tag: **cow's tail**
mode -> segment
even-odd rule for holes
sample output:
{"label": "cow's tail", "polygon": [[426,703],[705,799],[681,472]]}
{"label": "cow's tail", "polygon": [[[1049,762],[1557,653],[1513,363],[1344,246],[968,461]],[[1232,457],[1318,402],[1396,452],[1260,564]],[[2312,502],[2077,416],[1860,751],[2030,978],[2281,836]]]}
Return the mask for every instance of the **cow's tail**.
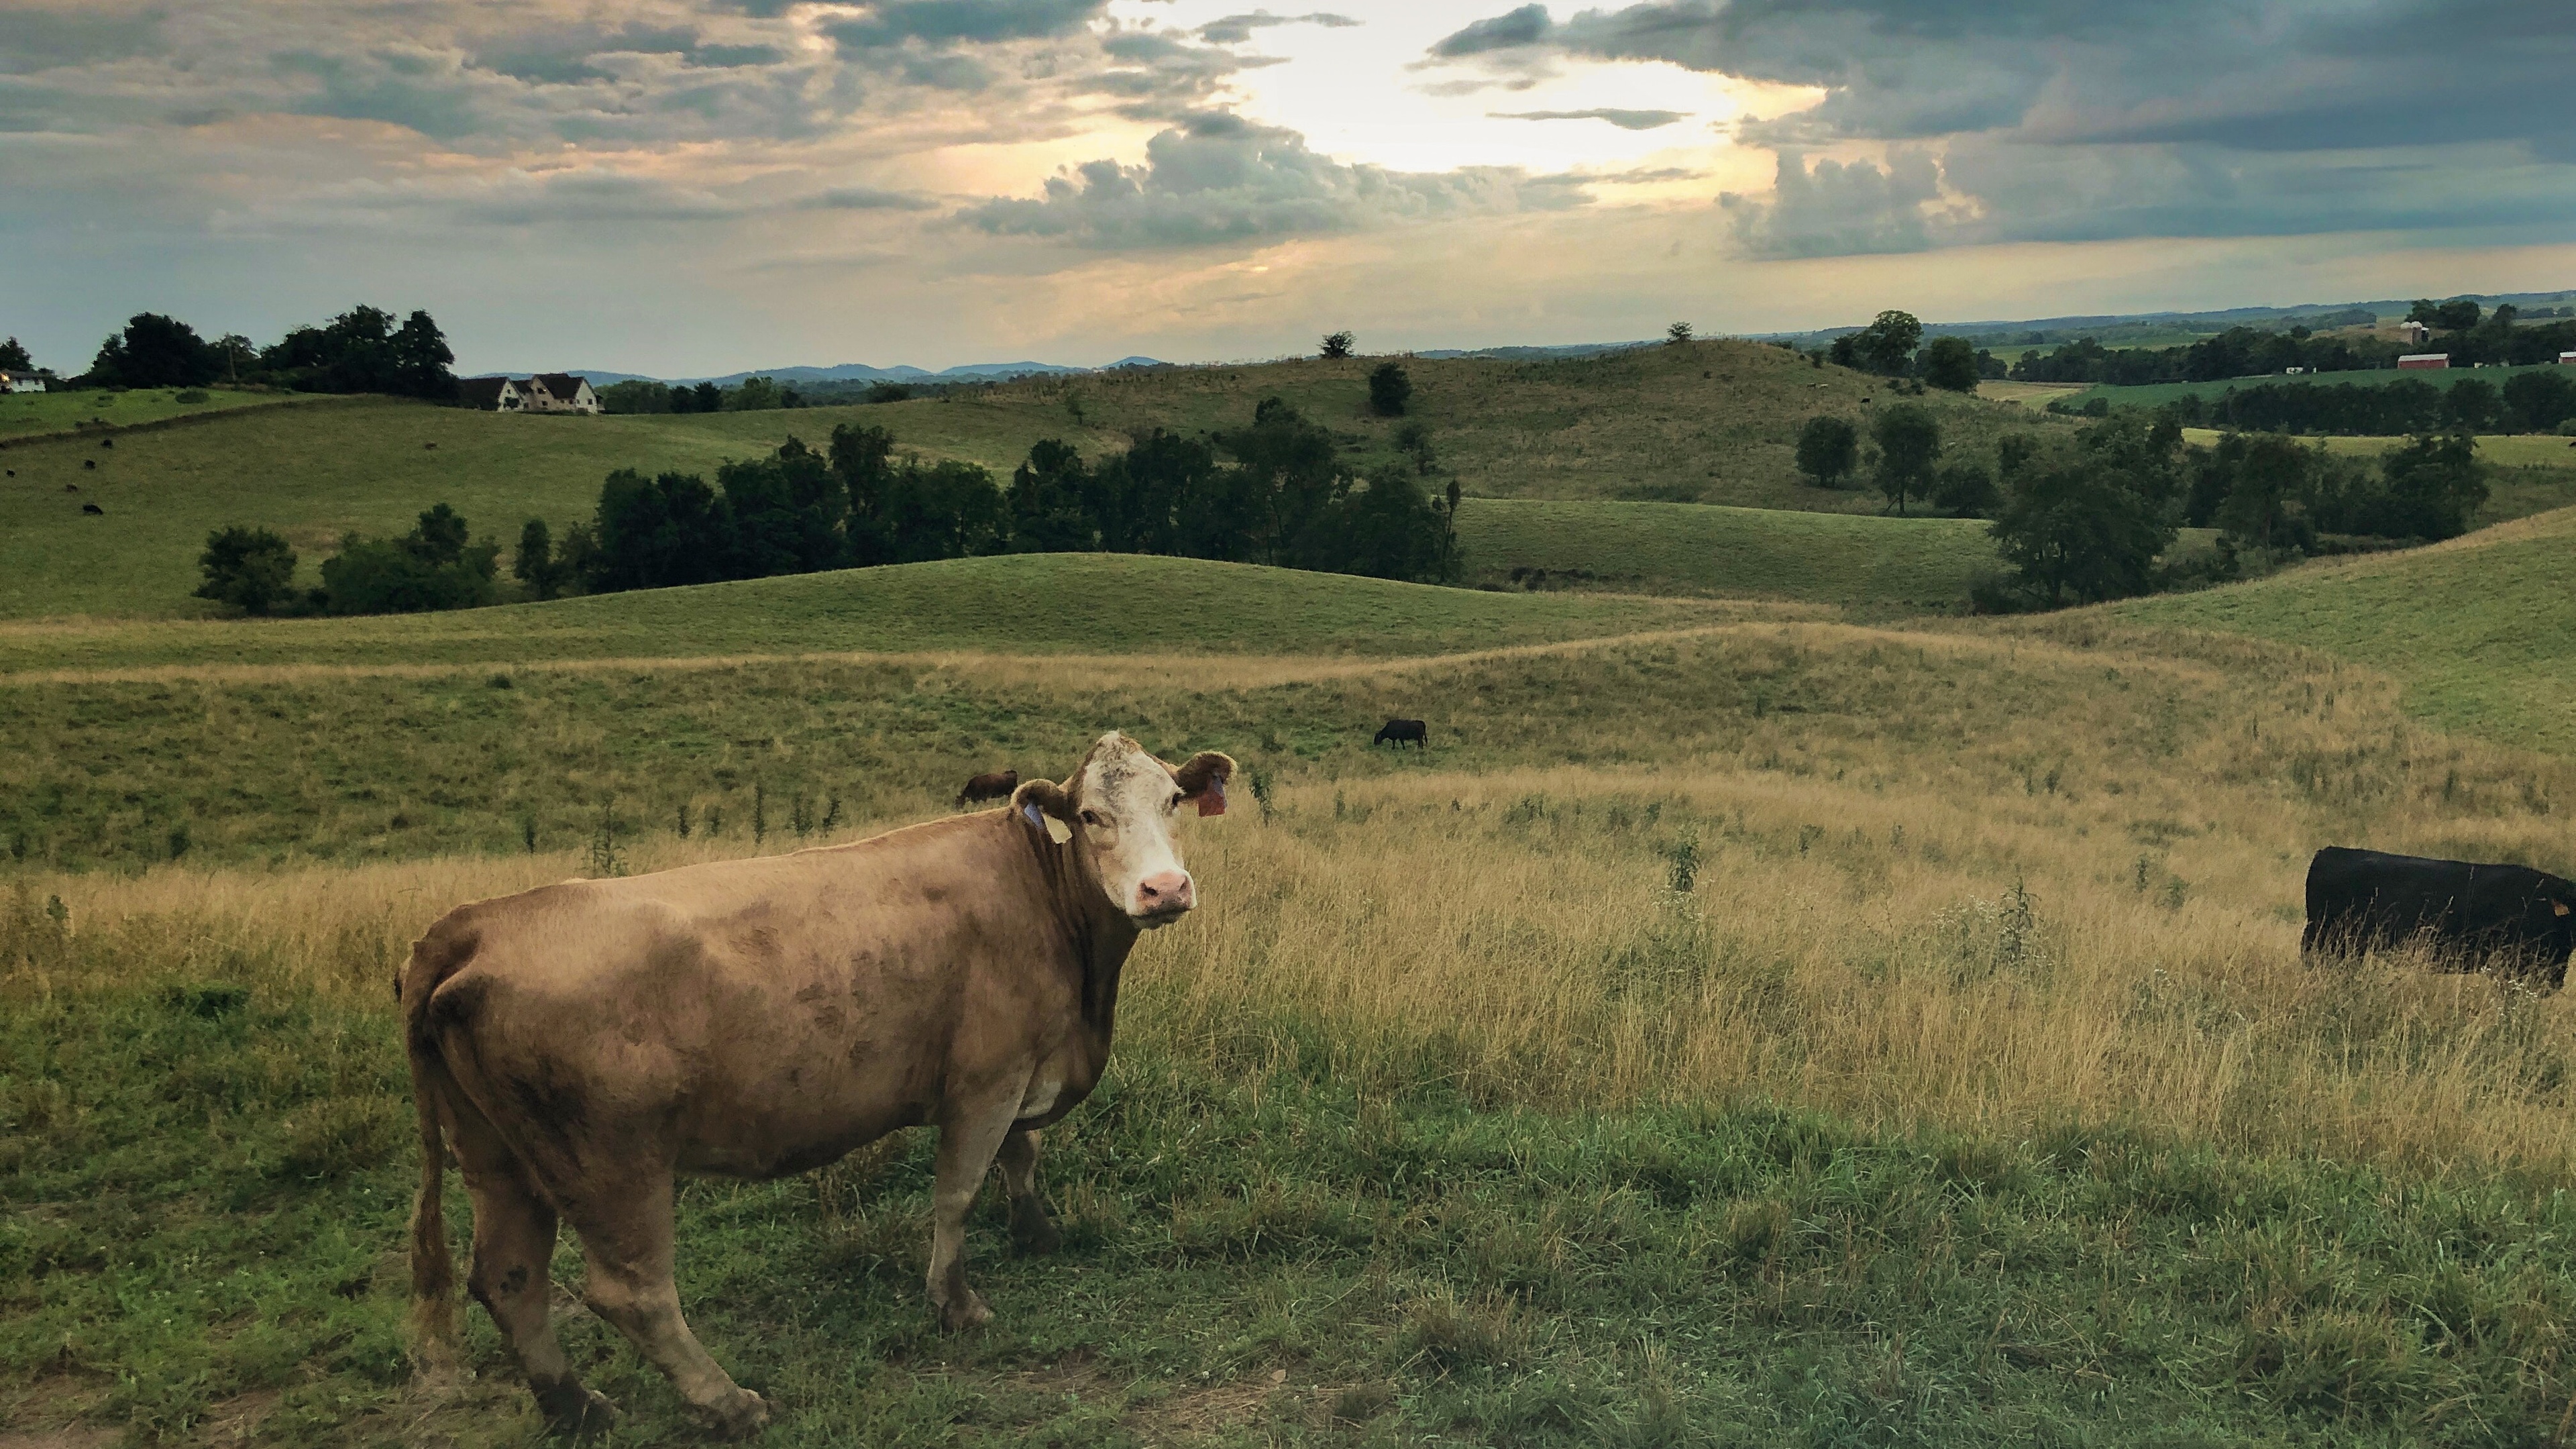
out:
{"label": "cow's tail", "polygon": [[472,954],[471,943],[457,943],[436,927],[415,944],[403,991],[404,1030],[421,1150],[420,1175],[410,1227],[412,1294],[411,1314],[422,1366],[436,1372],[453,1366],[458,1359],[458,1322],[453,1265],[444,1218],[443,1201],[446,1155],[439,1095],[449,1088],[449,1079],[429,1022],[430,1002],[438,986]]}

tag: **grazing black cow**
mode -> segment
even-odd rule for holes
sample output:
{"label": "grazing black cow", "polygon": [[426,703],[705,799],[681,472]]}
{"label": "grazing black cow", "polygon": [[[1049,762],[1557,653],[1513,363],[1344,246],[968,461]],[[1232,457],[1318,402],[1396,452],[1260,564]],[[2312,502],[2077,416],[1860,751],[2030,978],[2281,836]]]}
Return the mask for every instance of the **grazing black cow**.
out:
{"label": "grazing black cow", "polygon": [[2381,949],[2423,936],[2431,945],[2469,955],[2510,954],[2553,987],[2562,985],[2576,940],[2576,882],[2520,865],[2467,863],[2328,846],[2313,857],[2306,885],[2307,920],[2301,943],[2304,953]]}
{"label": "grazing black cow", "polygon": [[969,803],[1010,797],[1020,784],[1016,769],[973,775],[965,784],[955,799],[954,806],[961,809]]}
{"label": "grazing black cow", "polygon": [[115,445],[112,438],[102,438],[99,446],[103,449],[108,449],[112,450]]}
{"label": "grazing black cow", "polygon": [[1419,748],[1427,749],[1427,725],[1423,720],[1389,719],[1376,735],[1372,745],[1392,742],[1399,747],[1406,742],[1415,743]]}
{"label": "grazing black cow", "polygon": [[84,503],[82,510],[84,515],[92,515],[103,516],[104,511],[101,506],[95,503]]}
{"label": "grazing black cow", "polygon": [[83,464],[84,470],[94,470],[97,462],[93,459],[84,459]]}

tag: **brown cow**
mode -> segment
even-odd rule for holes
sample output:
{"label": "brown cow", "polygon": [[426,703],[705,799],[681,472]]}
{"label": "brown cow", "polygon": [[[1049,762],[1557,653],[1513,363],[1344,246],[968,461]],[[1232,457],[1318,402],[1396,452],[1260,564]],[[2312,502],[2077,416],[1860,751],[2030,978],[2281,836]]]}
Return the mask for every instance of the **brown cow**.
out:
{"label": "brown cow", "polygon": [[1012,769],[998,772],[978,774],[967,781],[954,801],[954,808],[962,808],[969,803],[1005,798],[1012,794],[1019,784],[1018,771]]}
{"label": "brown cow", "polygon": [[548,1268],[560,1218],[583,1240],[588,1305],[632,1341],[719,1432],[744,1435],[768,1421],[768,1405],[734,1383],[688,1330],[674,1284],[673,1183],[682,1172],[759,1179],[807,1171],[901,1127],[939,1128],[928,1292],[944,1328],[972,1327],[991,1313],[965,1280],[961,1248],[965,1213],[998,1154],[1021,1242],[1043,1251],[1056,1237],[1036,1185],[1037,1133],[1087,1097],[1105,1065],[1121,968],[1140,932],[1178,919],[1195,901],[1173,837],[1180,804],[1220,814],[1233,761],[1211,751],[1174,769],[1117,732],[1100,737],[1069,781],[1021,784],[1008,808],[919,825],[861,842],[620,879],[575,881],[456,908],[418,940],[399,985],[424,1154],[412,1236],[414,1312],[432,1357],[452,1355],[456,1326],[441,1194],[450,1142],[474,1207],[470,1290],[492,1315],[554,1428],[577,1433],[614,1412],[577,1379],[548,1321]]}

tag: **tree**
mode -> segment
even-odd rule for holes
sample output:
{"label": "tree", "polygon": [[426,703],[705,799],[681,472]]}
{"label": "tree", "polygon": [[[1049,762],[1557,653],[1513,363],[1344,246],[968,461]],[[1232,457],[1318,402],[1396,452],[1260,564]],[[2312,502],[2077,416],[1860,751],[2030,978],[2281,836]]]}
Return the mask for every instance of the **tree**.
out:
{"label": "tree", "polygon": [[1922,324],[1910,314],[1896,310],[1882,311],[1866,329],[1837,338],[1830,351],[1831,361],[1884,376],[1899,376],[1907,370],[1922,335]]}
{"label": "tree", "polygon": [[2219,506],[2216,522],[2238,541],[2266,548],[2290,541],[2286,534],[2290,503],[2305,497],[2315,458],[2293,439],[2265,433],[2247,438],[2235,465],[2224,502]]}
{"label": "tree", "polygon": [[668,385],[643,379],[627,379],[594,390],[604,411],[613,414],[658,414],[673,412],[673,391]]}
{"label": "tree", "polygon": [[1412,458],[1416,466],[1418,476],[1427,476],[1436,462],[1435,448],[1429,428],[1417,420],[1410,420],[1398,428],[1393,440],[1398,451]]}
{"label": "tree", "polygon": [[33,373],[36,369],[29,352],[13,335],[0,342],[0,370],[15,373]]}
{"label": "tree", "polygon": [[196,387],[214,382],[222,373],[222,360],[214,347],[202,339],[190,325],[159,314],[144,313],[133,316],[121,333],[104,340],[87,376],[100,385],[133,388],[158,387]]}
{"label": "tree", "polygon": [[1687,321],[1675,321],[1666,328],[1666,342],[1671,345],[1682,345],[1693,341],[1693,326]]}
{"label": "tree", "polygon": [[2472,330],[2478,325],[2483,310],[2476,301],[2463,298],[2444,302],[2434,309],[2432,325],[2438,330],[2460,332]]}
{"label": "tree", "polygon": [[1796,449],[1796,468],[1821,488],[1835,488],[1856,469],[1858,460],[1858,433],[1852,422],[1839,417],[1819,416],[1809,420],[1801,430]]}
{"label": "tree", "polygon": [[2444,423],[2452,430],[2474,434],[2491,430],[2497,425],[2502,414],[2501,398],[2497,388],[2485,380],[2473,376],[2456,380],[2446,393],[2443,402]]}
{"label": "tree", "polygon": [[1403,415],[1413,387],[1405,369],[1397,362],[1389,361],[1372,370],[1368,379],[1369,396],[1372,410],[1379,415],[1391,417]]}
{"label": "tree", "polygon": [[1941,449],[1939,424],[1929,410],[1915,403],[1898,403],[1881,410],[1871,431],[1880,453],[1876,482],[1901,516],[1905,513],[1908,497],[1929,497]]}
{"label": "tree", "polygon": [[1088,551],[1099,546],[1097,529],[1085,501],[1097,484],[1075,448],[1060,440],[1044,439],[1036,443],[1014,473],[1009,495],[1012,552],[1057,552]]}
{"label": "tree", "polygon": [[1326,359],[1343,359],[1351,356],[1355,337],[1348,329],[1326,334],[1322,339],[1321,356]]}
{"label": "tree", "polygon": [[2475,439],[2463,433],[2446,436],[2418,436],[2404,447],[2382,454],[2381,469],[2387,496],[2385,535],[2441,540],[2465,533],[2471,515],[2488,500],[2490,489],[2476,455]]}
{"label": "tree", "polygon": [[468,547],[466,521],[444,502],[422,513],[414,529],[401,539],[367,539],[353,535],[344,540],[339,554],[322,564],[323,596],[329,612],[342,615],[418,612],[474,607],[496,602],[499,546],[488,539]]}
{"label": "tree", "polygon": [[2507,380],[2500,392],[2500,400],[2507,413],[2507,425],[2519,431],[2545,433],[2555,430],[2567,418],[2576,416],[2576,379],[2565,375],[2567,369],[2521,373]]}
{"label": "tree", "polygon": [[782,395],[774,379],[764,376],[754,376],[744,380],[735,388],[721,395],[720,405],[723,411],[740,412],[778,410],[782,405]]}
{"label": "tree", "polygon": [[1967,339],[1954,336],[1935,337],[1924,347],[1919,362],[1922,380],[1930,386],[1956,392],[1970,393],[1975,391],[1981,378],[1980,355]]}
{"label": "tree", "polygon": [[2090,602],[2145,592],[2152,582],[2154,561],[2171,543],[2175,534],[2143,499],[2081,447],[2060,446],[2023,455],[2011,473],[2006,501],[1990,532],[2022,587],[2059,606],[2070,596]]}
{"label": "tree", "polygon": [[1994,478],[1982,465],[1963,460],[1944,464],[1938,471],[1931,495],[1932,503],[1944,512],[1961,517],[1991,517],[2000,499]]}
{"label": "tree", "polygon": [[285,538],[269,530],[235,525],[212,531],[198,563],[204,578],[194,596],[233,606],[253,615],[262,615],[290,596],[298,558]]}
{"label": "tree", "polygon": [[530,599],[541,601],[560,596],[567,576],[566,559],[555,552],[549,527],[543,519],[531,518],[524,523],[513,561],[513,572],[525,588]]}

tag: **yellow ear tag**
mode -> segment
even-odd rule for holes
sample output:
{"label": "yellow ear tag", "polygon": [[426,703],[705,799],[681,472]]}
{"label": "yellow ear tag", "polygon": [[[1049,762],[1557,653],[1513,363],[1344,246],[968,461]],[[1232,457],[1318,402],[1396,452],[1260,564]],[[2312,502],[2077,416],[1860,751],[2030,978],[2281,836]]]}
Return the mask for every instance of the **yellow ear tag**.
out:
{"label": "yellow ear tag", "polygon": [[2555,915],[2562,917],[2569,916],[2574,909],[2567,903],[2562,901],[2554,903]]}
{"label": "yellow ear tag", "polygon": [[1063,822],[1050,814],[1043,815],[1043,824],[1050,841],[1060,845],[1069,841],[1071,834],[1070,828]]}

